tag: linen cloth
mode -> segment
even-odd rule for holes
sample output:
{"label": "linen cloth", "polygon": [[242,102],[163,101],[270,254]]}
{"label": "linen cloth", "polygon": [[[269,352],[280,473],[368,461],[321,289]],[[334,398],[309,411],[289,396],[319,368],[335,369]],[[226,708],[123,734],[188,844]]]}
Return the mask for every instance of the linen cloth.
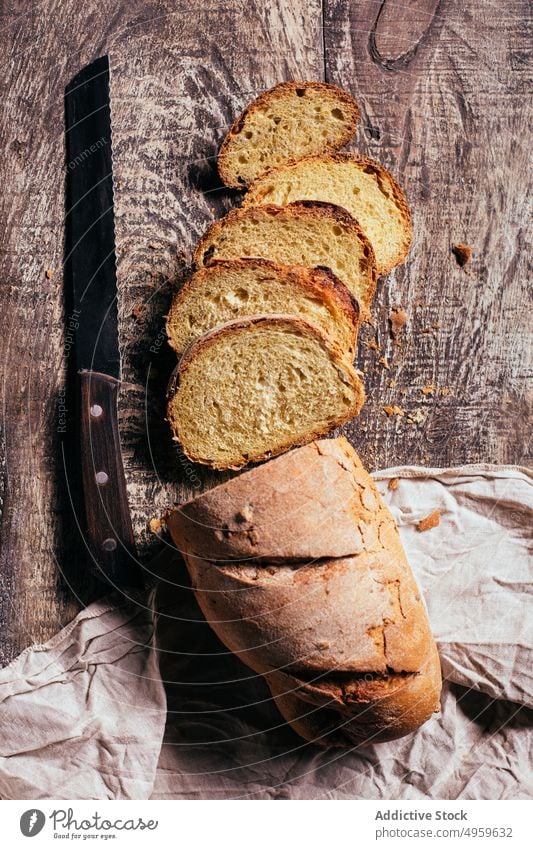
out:
{"label": "linen cloth", "polygon": [[[448,799],[530,798],[533,794],[531,763],[533,704],[533,619],[531,606],[533,475],[523,468],[479,465],[454,469],[396,468],[374,473],[379,490],[395,516],[410,563],[424,595],[441,658],[444,682],[441,710],[418,731],[397,741],[345,750],[321,748],[301,740],[282,720],[261,677],[247,669],[214,636],[194,602],[184,566],[175,561],[161,576],[158,590],[139,596],[136,603],[114,596],[93,604],[44,646],[31,647],[0,673],[0,795],[5,798],[132,799],[248,798],[263,799]],[[440,525],[421,533],[417,523],[434,510],[440,511]],[[398,479],[397,489],[389,488],[390,479]]]}

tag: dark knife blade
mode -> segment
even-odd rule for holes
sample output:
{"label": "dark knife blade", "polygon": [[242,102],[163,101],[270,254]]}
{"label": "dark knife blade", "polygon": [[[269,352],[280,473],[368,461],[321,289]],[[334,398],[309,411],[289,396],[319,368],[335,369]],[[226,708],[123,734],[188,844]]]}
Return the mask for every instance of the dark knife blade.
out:
{"label": "dark knife blade", "polygon": [[118,587],[138,586],[140,581],[120,447],[117,407],[120,374],[114,222],[110,100],[109,91],[109,60],[105,55],[82,70],[66,87],[65,102],[67,169],[66,190],[66,246],[65,279],[72,311],[68,319],[70,332],[74,328],[74,345],[79,378],[79,439],[86,521],[86,542],[99,577]]}
{"label": "dark knife blade", "polygon": [[72,300],[75,321],[78,325],[76,336],[76,356],[79,369],[89,369],[120,378],[120,360],[118,338],[116,265],[115,248],[110,103],[109,96],[109,60],[105,55],[82,70],[66,88],[66,112],[67,188],[66,220],[68,237],[67,262],[72,290]]}

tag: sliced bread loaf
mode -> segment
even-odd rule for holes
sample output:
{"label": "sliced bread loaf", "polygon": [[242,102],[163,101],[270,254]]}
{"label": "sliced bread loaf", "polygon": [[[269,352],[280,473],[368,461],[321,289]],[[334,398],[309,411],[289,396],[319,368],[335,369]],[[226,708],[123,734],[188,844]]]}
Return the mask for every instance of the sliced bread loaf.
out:
{"label": "sliced bread loaf", "polygon": [[351,96],[335,86],[316,82],[288,82],[279,84],[262,94],[252,102],[234,123],[223,142],[218,157],[218,165],[220,176],[226,185],[238,188],[247,185],[272,167],[309,154],[333,152],[343,147],[354,135],[359,118],[359,109]]}
{"label": "sliced bread loaf", "polygon": [[209,265],[213,260],[243,257],[266,257],[280,264],[328,267],[346,286],[359,303],[362,319],[368,317],[377,279],[374,254],[370,243],[353,217],[345,210],[329,203],[305,202],[290,203],[286,206],[267,205],[233,210],[222,219],[213,223],[196,248],[194,258],[195,266]]}
{"label": "sliced bread loaf", "polygon": [[372,245],[379,274],[385,274],[405,259],[411,242],[412,230],[410,211],[404,194],[389,172],[371,158],[345,153],[328,156],[307,157],[291,164],[286,164],[272,169],[253,183],[244,199],[243,206],[247,208],[265,204],[285,205],[298,200],[314,200],[324,201],[344,207],[358,222]]}
{"label": "sliced bread loaf", "polygon": [[295,314],[322,328],[353,361],[359,322],[359,309],[351,294],[329,269],[283,266],[261,258],[244,258],[232,260],[220,260],[195,272],[174,298],[166,322],[169,344],[179,354],[197,338],[221,324],[237,318],[260,314]]}
{"label": "sliced bread loaf", "polygon": [[270,315],[235,320],[210,331],[187,349],[171,379],[167,417],[174,437],[191,460],[219,469],[236,468],[278,454],[295,445],[306,443],[358,414],[364,401],[364,391],[361,381],[338,347],[317,327],[297,317]]}
{"label": "sliced bread loaf", "polygon": [[184,554],[194,593],[205,617],[224,644],[252,669],[264,676],[282,714],[302,737],[322,745],[350,746],[393,739],[413,731],[439,709],[441,685],[440,663],[421,596],[403,549],[394,517],[382,502],[374,482],[347,441],[341,438],[317,441],[248,471],[180,506],[166,517],[167,526],[176,547]]}

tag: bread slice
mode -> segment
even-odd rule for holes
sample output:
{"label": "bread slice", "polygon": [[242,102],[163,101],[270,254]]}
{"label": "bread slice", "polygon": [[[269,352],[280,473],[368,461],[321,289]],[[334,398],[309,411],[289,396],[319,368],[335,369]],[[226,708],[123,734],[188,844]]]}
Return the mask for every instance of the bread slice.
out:
{"label": "bread slice", "polygon": [[329,269],[283,266],[262,258],[244,258],[232,260],[218,260],[208,267],[199,269],[184,285],[173,300],[166,322],[169,344],[180,354],[197,338],[218,325],[237,318],[260,314],[295,314],[320,327],[353,360],[355,351],[359,321],[359,307],[348,290]]}
{"label": "bread slice", "polygon": [[216,469],[235,468],[276,455],[295,445],[306,443],[358,414],[364,401],[364,391],[361,381],[338,347],[317,327],[295,316],[271,315],[238,319],[214,329],[192,344],[184,354],[171,379],[167,417],[175,440],[179,442],[188,458]]}
{"label": "bread slice", "polygon": [[261,256],[285,265],[326,266],[342,281],[359,303],[362,319],[368,318],[377,278],[374,254],[370,243],[357,223],[349,213],[337,206],[327,203],[302,201],[282,206],[268,205],[230,211],[223,219],[214,222],[198,244],[194,254],[194,261],[197,267],[207,265],[216,259]]}
{"label": "bread slice", "polygon": [[354,135],[359,118],[359,109],[351,96],[335,86],[317,82],[285,82],[263,93],[247,107],[230,129],[221,146],[218,158],[219,173],[225,184],[232,187],[241,188],[250,183],[270,168],[296,158],[311,154],[333,152],[343,147]]}
{"label": "bread slice", "polygon": [[385,274],[405,259],[411,242],[412,234],[411,214],[404,194],[389,172],[369,157],[343,153],[333,155],[307,157],[291,164],[283,165],[272,169],[253,183],[243,202],[247,208],[265,204],[285,205],[295,200],[316,200],[325,201],[344,207],[358,222],[372,245],[375,255],[378,273]]}

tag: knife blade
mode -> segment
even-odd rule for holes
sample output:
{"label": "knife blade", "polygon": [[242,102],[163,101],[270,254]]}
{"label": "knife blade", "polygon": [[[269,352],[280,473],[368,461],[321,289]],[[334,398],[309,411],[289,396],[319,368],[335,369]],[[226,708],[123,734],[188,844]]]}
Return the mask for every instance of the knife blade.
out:
{"label": "knife blade", "polygon": [[117,587],[139,586],[141,582],[127,497],[118,426],[118,395],[121,375],[118,330],[117,289],[114,220],[109,57],[103,56],[81,70],[65,89],[66,175],[66,240],[65,283],[68,288],[73,311],[69,318],[69,328],[75,328],[74,345],[79,385],[79,441],[86,524],[86,540],[93,566],[100,577]]}

